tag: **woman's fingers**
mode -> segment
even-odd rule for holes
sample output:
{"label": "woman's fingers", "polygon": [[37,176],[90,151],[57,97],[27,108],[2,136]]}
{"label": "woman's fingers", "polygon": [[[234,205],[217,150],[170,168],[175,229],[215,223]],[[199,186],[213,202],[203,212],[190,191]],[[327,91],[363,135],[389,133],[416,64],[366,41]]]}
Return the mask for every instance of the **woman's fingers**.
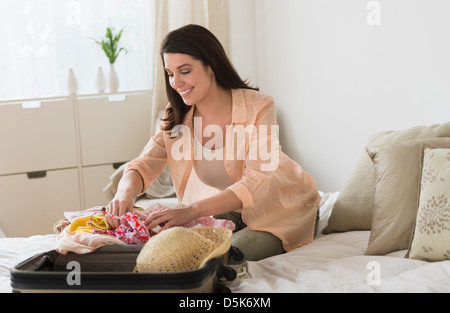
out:
{"label": "woman's fingers", "polygon": [[132,207],[129,202],[130,201],[124,200],[113,199],[107,207],[106,212],[106,219],[108,223],[112,228],[116,228],[121,224],[127,224],[125,220],[123,219],[119,219],[113,217],[119,217],[130,211],[131,211]]}
{"label": "woman's fingers", "polygon": [[116,205],[114,200],[108,204],[106,211],[106,219],[108,223],[111,228],[116,228],[114,218],[112,217],[114,214]]}
{"label": "woman's fingers", "polygon": [[168,208],[162,207],[158,208],[158,212],[151,213],[145,221],[146,229],[152,230],[159,225],[163,228],[159,231],[161,231],[169,228],[175,226],[181,226],[186,224],[190,222],[195,218],[190,207],[182,205],[175,208]]}
{"label": "woman's fingers", "polygon": [[147,228],[147,229],[151,230],[157,226],[161,226],[161,224],[165,224],[170,220],[170,216],[167,215],[168,211],[163,211],[165,212],[161,212],[150,214],[148,217],[144,222],[144,224]]}

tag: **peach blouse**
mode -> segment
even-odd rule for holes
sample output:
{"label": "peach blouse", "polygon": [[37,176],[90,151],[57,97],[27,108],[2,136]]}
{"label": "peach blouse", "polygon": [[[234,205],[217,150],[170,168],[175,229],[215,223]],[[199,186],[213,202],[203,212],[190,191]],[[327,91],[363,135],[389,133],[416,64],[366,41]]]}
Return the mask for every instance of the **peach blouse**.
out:
{"label": "peach blouse", "polygon": [[[245,89],[232,89],[232,124],[228,127],[226,135],[224,165],[227,173],[234,183],[227,188],[235,193],[242,203],[242,217],[247,226],[254,230],[270,232],[281,239],[285,250],[290,251],[313,241],[315,219],[321,198],[317,190],[315,181],[300,166],[281,151],[277,136],[278,127],[274,102],[271,97],[256,91]],[[196,184],[199,180],[189,180],[193,171],[194,159],[198,157],[194,143],[194,107],[187,112],[182,125],[175,126],[172,132],[159,130],[150,140],[138,158],[130,162],[125,171],[135,170],[141,175],[144,185],[143,194],[168,164],[179,202],[183,203],[187,184]],[[187,189],[199,193],[196,198],[207,197],[208,191],[202,192],[202,185]],[[178,136],[173,139],[174,131],[178,131]]]}

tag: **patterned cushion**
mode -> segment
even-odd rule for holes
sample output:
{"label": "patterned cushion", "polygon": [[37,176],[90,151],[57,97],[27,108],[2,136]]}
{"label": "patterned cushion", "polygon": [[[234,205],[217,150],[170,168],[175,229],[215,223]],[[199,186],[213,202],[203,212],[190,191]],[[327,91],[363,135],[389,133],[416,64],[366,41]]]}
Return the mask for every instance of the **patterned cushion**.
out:
{"label": "patterned cushion", "polygon": [[450,149],[441,148],[437,149],[426,148],[424,151],[424,157],[419,206],[414,234],[409,253],[409,258],[420,259],[430,261],[438,261],[450,259]]}

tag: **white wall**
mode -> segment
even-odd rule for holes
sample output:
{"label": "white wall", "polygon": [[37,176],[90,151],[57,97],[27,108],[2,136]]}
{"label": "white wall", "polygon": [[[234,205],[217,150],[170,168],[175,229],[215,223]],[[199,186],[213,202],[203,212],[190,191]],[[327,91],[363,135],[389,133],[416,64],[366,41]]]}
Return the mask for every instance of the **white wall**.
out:
{"label": "white wall", "polygon": [[[280,138],[284,151],[302,165],[304,169],[316,178],[320,190],[327,191],[340,190],[353,169],[363,150],[364,143],[370,134],[387,129],[400,129],[418,125],[426,125],[450,121],[450,0],[384,0],[374,1],[380,5],[380,25],[370,26],[367,21],[368,15],[373,18],[374,9],[365,7],[372,1],[349,0],[231,0],[230,8],[232,25],[232,59],[242,76],[257,75],[252,81],[257,83],[262,91],[273,96],[278,108],[278,121],[280,125]],[[256,64],[248,61],[255,60]]]}
{"label": "white wall", "polygon": [[242,78],[249,81],[251,85],[257,85],[258,83],[256,43],[257,38],[256,25],[256,17],[254,13],[256,5],[254,0],[229,0],[229,16],[230,34],[229,38],[230,42],[230,57],[232,60],[234,65],[239,72]]}

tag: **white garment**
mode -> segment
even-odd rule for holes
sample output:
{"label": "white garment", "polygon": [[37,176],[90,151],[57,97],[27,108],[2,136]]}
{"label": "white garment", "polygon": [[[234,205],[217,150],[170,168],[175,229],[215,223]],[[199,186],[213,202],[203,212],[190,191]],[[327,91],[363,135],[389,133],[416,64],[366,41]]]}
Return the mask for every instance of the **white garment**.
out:
{"label": "white garment", "polygon": [[[214,196],[224,190],[230,185],[235,182],[227,175],[225,167],[224,160],[217,160],[209,161],[204,159],[196,162],[194,159],[194,170],[192,171],[187,184],[182,203],[186,205],[189,205],[200,200]],[[214,186],[208,184],[212,176],[217,169],[218,169],[221,172],[216,176],[220,176],[225,181],[220,184],[213,184]],[[209,173],[204,170],[203,166],[207,165],[208,167],[214,163],[216,168]],[[194,144],[203,148],[203,146],[198,137],[201,136],[196,134]],[[221,148],[221,153],[223,153],[223,148]],[[202,179],[198,176],[201,175]],[[203,164],[205,163],[211,163],[209,164]],[[227,186],[223,188],[226,184]]]}
{"label": "white garment", "polygon": [[[223,145],[219,147],[215,145],[215,151],[203,146],[202,141],[198,138],[198,134],[195,132],[195,144],[193,145],[198,145],[198,148],[202,147],[201,151],[210,155],[208,157],[202,153],[200,160],[194,160],[194,169],[199,179],[205,184],[209,186],[213,187],[222,191],[234,183],[234,182],[228,174],[225,167],[224,160],[224,150]],[[210,156],[221,156],[217,158],[207,159],[212,157]]]}

